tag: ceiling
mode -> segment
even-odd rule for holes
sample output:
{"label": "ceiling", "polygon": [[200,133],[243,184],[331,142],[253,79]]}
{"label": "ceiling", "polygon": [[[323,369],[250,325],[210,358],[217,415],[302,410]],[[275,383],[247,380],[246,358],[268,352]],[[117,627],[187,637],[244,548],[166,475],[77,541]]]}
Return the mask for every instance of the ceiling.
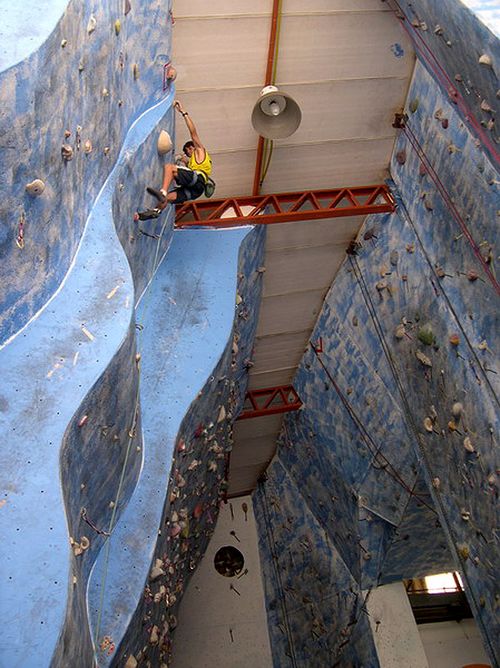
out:
{"label": "ceiling", "polygon": [[[377,184],[386,178],[395,135],[392,123],[395,112],[403,106],[415,62],[412,48],[396,17],[381,0],[283,0],[277,60],[276,84],[295,98],[302,110],[302,125],[291,137],[275,142],[272,159],[261,192],[266,193]],[[177,94],[195,122],[201,138],[213,158],[218,197],[252,194],[258,138],[250,123],[252,108],[265,81],[265,76],[273,0],[210,0],[174,0],[174,63],[178,71]],[[345,255],[345,249],[364,221],[360,216],[268,226],[263,294],[249,388],[267,387],[291,383],[326,294]],[[281,415],[237,421],[230,473],[230,495],[238,495],[251,490],[272,457],[282,419]],[[177,123],[177,146],[181,146],[188,137],[184,123]]]}

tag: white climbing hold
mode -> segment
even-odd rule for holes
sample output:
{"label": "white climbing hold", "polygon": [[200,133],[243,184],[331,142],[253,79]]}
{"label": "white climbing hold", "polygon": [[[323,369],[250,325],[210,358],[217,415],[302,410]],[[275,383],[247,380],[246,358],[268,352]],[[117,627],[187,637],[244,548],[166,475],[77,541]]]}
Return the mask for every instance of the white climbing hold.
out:
{"label": "white climbing hold", "polygon": [[217,419],[217,423],[219,423],[226,419],[226,411],[224,406],[223,404],[220,408],[219,414]]}
{"label": "white climbing hold", "polygon": [[475,451],[475,449],[471,441],[470,437],[466,436],[463,442],[463,444],[465,449],[469,452],[474,453]]}
{"label": "white climbing hold", "polygon": [[159,133],[157,148],[159,155],[163,155],[170,152],[173,146],[171,138],[168,132],[161,130],[160,135]]}
{"label": "white climbing hold", "polygon": [[432,367],[432,362],[429,357],[428,358],[425,354],[420,351],[416,351],[415,355],[416,355],[417,359],[425,366],[430,367]]}
{"label": "white climbing hold", "polygon": [[400,324],[396,327],[395,332],[395,336],[397,339],[401,339],[404,338],[405,334],[405,328],[404,324]]}
{"label": "white climbing hold", "polygon": [[425,417],[423,422],[425,430],[431,433],[434,431],[433,423],[430,417]]}
{"label": "white climbing hold", "polygon": [[42,194],[45,188],[45,184],[41,179],[36,179],[25,186],[25,190],[27,191],[29,195],[36,197]]}
{"label": "white climbing hold", "polygon": [[89,19],[87,26],[87,32],[89,35],[93,33],[96,29],[97,21],[94,15],[92,14]]}
{"label": "white climbing hold", "polygon": [[64,38],[61,42],[61,48],[65,48],[67,44],[67,40],[65,39]]}
{"label": "white climbing hold", "polygon": [[492,112],[493,110],[491,106],[489,104],[485,99],[483,99],[480,106],[481,109],[486,112]]}
{"label": "white climbing hold", "polygon": [[63,144],[61,148],[61,154],[63,159],[68,162],[72,160],[73,158],[73,148],[68,144]]}
{"label": "white climbing hold", "polygon": [[487,66],[492,67],[493,63],[491,56],[487,54],[482,54],[480,57],[478,62],[483,65]]}
{"label": "white climbing hold", "polygon": [[101,92],[103,98],[105,98],[109,97],[110,94],[108,89],[107,88],[103,88]]}

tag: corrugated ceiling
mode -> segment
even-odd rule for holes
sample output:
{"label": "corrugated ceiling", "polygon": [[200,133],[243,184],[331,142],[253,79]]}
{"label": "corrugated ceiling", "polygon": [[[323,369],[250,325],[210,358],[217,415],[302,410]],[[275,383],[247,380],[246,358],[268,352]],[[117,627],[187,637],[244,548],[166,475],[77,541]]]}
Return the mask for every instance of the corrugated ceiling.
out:
{"label": "corrugated ceiling", "polygon": [[[302,125],[291,137],[275,142],[271,164],[262,188],[263,193],[375,184],[385,179],[395,136],[392,124],[395,112],[403,106],[414,64],[414,52],[396,17],[382,0],[283,0],[276,78],[276,83],[294,97],[303,111]],[[178,70],[177,93],[196,124],[201,137],[213,157],[218,197],[252,194],[258,138],[250,123],[252,108],[264,83],[273,0],[256,0],[252,3],[239,0],[174,0],[174,62]],[[258,388],[291,382],[324,298],[345,255],[345,248],[362,225],[362,218],[356,217],[268,226],[263,297],[249,387]],[[279,415],[236,423],[229,492],[236,495],[251,490],[273,454],[281,420]],[[183,123],[177,122],[178,147],[189,137]]]}

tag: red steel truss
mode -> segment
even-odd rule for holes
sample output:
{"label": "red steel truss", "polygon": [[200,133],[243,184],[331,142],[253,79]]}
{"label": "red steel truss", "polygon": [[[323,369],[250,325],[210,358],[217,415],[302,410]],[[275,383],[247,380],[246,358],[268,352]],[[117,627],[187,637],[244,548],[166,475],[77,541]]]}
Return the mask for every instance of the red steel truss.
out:
{"label": "red steel truss", "polygon": [[287,412],[299,409],[303,404],[294,388],[290,385],[253,390],[249,390],[246,395],[243,410],[237,419],[239,420]]}
{"label": "red steel truss", "polygon": [[175,228],[183,228],[193,226],[207,226],[220,228],[240,225],[269,224],[391,212],[395,210],[395,201],[387,185],[380,185],[274,194],[238,197],[216,200],[191,201],[178,206],[176,211]]}

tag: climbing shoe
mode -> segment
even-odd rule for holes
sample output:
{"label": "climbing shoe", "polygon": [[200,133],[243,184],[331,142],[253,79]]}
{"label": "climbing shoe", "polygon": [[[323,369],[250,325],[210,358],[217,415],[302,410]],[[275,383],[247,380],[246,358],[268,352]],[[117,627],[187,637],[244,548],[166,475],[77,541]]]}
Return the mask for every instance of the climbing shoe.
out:
{"label": "climbing shoe", "polygon": [[136,217],[135,215],[135,220],[145,221],[146,220],[155,219],[159,217],[161,213],[161,209],[157,208],[152,209],[145,209],[147,210],[137,212]]}

